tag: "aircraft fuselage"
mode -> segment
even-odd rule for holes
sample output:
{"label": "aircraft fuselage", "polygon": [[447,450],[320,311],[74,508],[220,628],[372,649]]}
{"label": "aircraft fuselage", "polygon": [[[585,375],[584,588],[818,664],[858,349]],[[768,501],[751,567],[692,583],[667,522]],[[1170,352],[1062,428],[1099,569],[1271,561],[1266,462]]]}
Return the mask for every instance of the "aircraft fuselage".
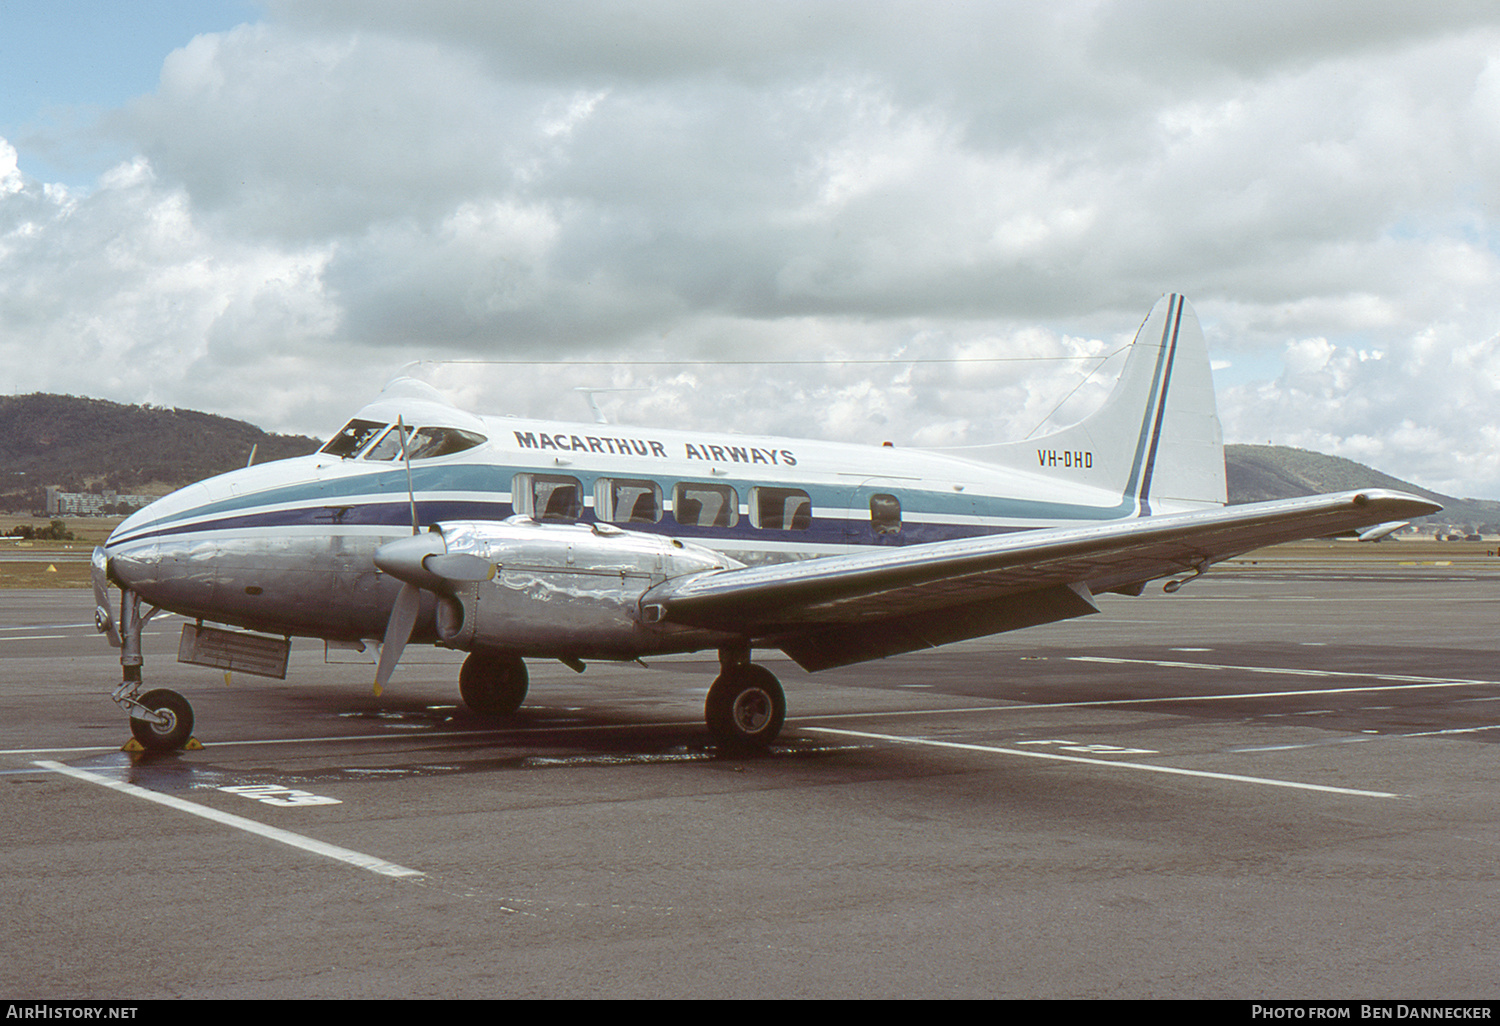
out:
{"label": "aircraft fuselage", "polygon": [[[1132,516],[1136,509],[1118,493],[1080,483],[1093,454],[1060,455],[1038,448],[1036,473],[1029,473],[923,450],[470,416],[420,401],[402,407],[403,421],[418,428],[452,424],[483,441],[457,453],[410,460],[410,493],[406,464],[373,441],[394,430],[396,408],[361,411],[369,439],[351,455],[320,453],[231,472],[175,492],[129,517],[112,535],[105,549],[115,578],[152,604],[188,616],[272,633],[346,640],[380,637],[399,585],[374,566],[375,550],[412,532],[412,497],[419,525],[461,521],[499,522],[521,513],[545,527],[598,524],[714,550],[742,563],[767,562]],[[433,600],[426,597],[418,637],[432,638]],[[672,649],[691,639],[655,638]]]}

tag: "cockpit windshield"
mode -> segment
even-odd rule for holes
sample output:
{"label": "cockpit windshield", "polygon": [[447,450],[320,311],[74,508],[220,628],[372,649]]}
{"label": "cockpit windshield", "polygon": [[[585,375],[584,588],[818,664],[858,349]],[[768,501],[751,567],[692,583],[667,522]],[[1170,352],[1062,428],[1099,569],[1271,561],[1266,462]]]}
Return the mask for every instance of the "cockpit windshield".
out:
{"label": "cockpit windshield", "polygon": [[[447,427],[406,427],[407,458],[414,461],[448,455],[475,447],[487,441],[485,436],[472,432]],[[397,428],[393,427],[371,448],[364,458],[368,460],[393,460],[401,458],[401,438]]]}
{"label": "cockpit windshield", "polygon": [[354,419],[347,424],[322,448],[321,452],[343,458],[353,457],[380,431],[385,427],[384,423],[358,419]]}

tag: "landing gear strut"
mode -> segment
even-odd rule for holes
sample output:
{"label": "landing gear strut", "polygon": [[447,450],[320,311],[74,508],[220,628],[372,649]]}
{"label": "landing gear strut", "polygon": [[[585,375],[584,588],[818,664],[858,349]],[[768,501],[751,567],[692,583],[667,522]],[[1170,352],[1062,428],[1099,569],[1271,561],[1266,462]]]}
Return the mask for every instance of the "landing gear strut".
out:
{"label": "landing gear strut", "polygon": [[475,651],[467,657],[460,671],[459,684],[461,697],[471,710],[482,715],[495,716],[507,716],[516,712],[524,701],[528,688],[528,675],[524,662],[519,656]]}
{"label": "landing gear strut", "polygon": [[777,678],[769,671],[748,661],[748,652],[726,650],[721,652],[721,672],[709,689],[705,707],[705,718],[711,734],[723,747],[740,750],[764,748],[775,740],[783,725],[786,712],[785,696]]}
{"label": "landing gear strut", "polygon": [[122,591],[119,632],[123,681],[110,697],[129,714],[132,734],[136,741],[149,752],[164,752],[180,749],[192,739],[194,718],[191,706],[181,695],[168,689],[154,689],[140,695],[142,684],[141,632],[144,625],[158,610],[154,608],[143,616],[140,611],[139,597],[128,589]]}

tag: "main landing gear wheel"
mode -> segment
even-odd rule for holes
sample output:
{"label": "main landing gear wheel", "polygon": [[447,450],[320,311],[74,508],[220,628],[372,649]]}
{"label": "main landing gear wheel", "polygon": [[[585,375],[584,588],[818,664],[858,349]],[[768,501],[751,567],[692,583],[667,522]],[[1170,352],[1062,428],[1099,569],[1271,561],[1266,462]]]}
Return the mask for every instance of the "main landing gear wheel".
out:
{"label": "main landing gear wheel", "polygon": [[725,747],[742,750],[764,748],[777,738],[784,722],[786,710],[784,693],[776,677],[766,669],[749,663],[726,668],[710,687],[705,708],[706,721],[711,734]]}
{"label": "main landing gear wheel", "polygon": [[519,656],[500,656],[475,652],[466,658],[459,675],[459,689],[464,702],[473,712],[490,716],[507,716],[517,711],[525,699],[528,688],[528,674],[524,663]]}
{"label": "main landing gear wheel", "polygon": [[158,724],[131,717],[130,725],[133,736],[148,751],[159,752],[172,751],[182,748],[192,737],[194,718],[192,708],[185,698],[173,691],[166,689],[156,689],[146,693],[138,700],[141,705],[165,718],[166,723]]}

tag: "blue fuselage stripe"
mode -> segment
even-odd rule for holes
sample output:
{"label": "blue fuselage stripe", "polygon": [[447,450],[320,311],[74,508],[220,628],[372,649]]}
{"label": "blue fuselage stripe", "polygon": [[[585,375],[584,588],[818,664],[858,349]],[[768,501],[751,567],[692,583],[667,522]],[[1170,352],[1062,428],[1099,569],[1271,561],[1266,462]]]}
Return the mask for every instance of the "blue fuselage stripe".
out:
{"label": "blue fuselage stripe", "polygon": [[[1093,522],[1131,515],[1130,503],[1101,507],[1008,498],[898,490],[903,507],[900,533],[878,534],[868,517],[813,516],[806,530],[771,530],[754,527],[744,515],[734,527],[679,526],[669,511],[656,523],[620,523],[626,529],[702,542],[761,542],[794,549],[798,544],[837,545],[905,545],[1009,532],[1058,523]],[[306,483],[208,503],[163,517],[110,539],[111,546],[181,535],[297,527],[324,527],[332,533],[347,527],[410,528],[410,507],[403,473],[379,472],[327,482]],[[469,468],[414,468],[418,519],[424,524],[464,520],[501,521],[515,512],[509,496],[512,474],[530,469],[471,464]],[[815,510],[848,510],[863,493],[860,488],[807,484]],[[719,479],[735,487],[742,502],[755,482]],[[595,477],[613,478],[614,474],[578,475],[586,494],[591,494]],[[657,478],[666,496],[679,478]],[[585,508],[579,522],[596,522],[593,508]],[[445,498],[444,491],[464,493]]]}

